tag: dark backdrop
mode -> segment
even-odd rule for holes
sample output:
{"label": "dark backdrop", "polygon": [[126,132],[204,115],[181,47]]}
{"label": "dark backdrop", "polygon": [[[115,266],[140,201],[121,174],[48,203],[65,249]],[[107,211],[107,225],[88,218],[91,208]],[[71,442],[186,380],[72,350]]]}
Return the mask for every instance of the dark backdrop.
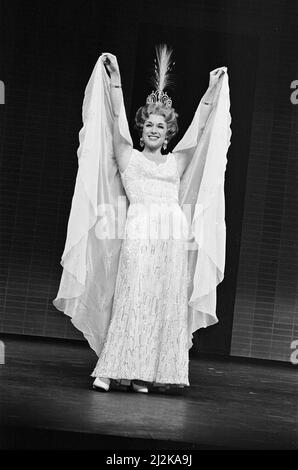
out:
{"label": "dark backdrop", "polygon": [[180,138],[190,122],[199,100],[207,87],[210,70],[223,65],[228,67],[231,91],[232,143],[229,150],[226,183],[227,254],[225,280],[218,288],[218,315],[221,323],[197,333],[193,352],[213,352],[254,357],[289,360],[291,340],[298,338],[297,299],[297,193],[296,189],[297,109],[290,101],[290,83],[297,78],[297,3],[278,0],[241,2],[235,1],[130,1],[110,0],[108,1],[46,1],[0,1],[0,78],[5,83],[6,103],[0,107],[1,211],[0,280],[1,284],[0,332],[81,339],[67,317],[53,308],[52,299],[56,296],[61,273],[60,260],[64,246],[67,224],[77,169],[78,133],[81,127],[81,110],[84,90],[98,56],[105,50],[116,54],[121,68],[123,87],[128,115],[132,124],[135,109],[143,103],[151,88],[147,81],[154,54],[154,45],[158,42],[167,42],[175,48],[176,87],[171,94],[180,117]]}

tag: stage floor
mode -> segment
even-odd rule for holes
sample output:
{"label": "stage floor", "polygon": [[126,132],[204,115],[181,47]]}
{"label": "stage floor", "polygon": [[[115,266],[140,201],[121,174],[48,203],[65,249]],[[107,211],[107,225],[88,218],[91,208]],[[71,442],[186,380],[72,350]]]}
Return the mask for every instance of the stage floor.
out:
{"label": "stage floor", "polygon": [[93,380],[90,376],[96,362],[96,355],[84,342],[0,335],[5,345],[5,364],[0,366],[0,448],[29,449],[49,448],[54,449],[190,449],[298,449],[298,367],[290,364],[235,358],[207,357],[190,360],[190,387],[178,395],[169,395],[154,393],[146,395],[117,390],[102,394],[92,389]]}

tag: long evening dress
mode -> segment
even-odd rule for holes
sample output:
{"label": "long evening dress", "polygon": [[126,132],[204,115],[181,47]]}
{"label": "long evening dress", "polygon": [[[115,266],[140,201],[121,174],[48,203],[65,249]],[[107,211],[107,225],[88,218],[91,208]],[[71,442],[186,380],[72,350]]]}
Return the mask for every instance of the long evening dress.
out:
{"label": "long evening dress", "polygon": [[[222,66],[224,73],[217,86],[211,113],[202,130],[201,114],[203,103],[201,99],[189,128],[163,164],[158,165],[133,148],[123,100],[118,118],[119,132],[133,151],[126,171],[120,175],[113,148],[113,131],[114,121],[110,93],[110,81],[101,56],[96,63],[85,90],[82,113],[83,126],[79,133],[78,170],[68,223],[66,240],[61,262],[63,269],[58,292],[52,305],[70,317],[73,324],[82,333],[99,359],[92,375],[143,380],[188,385],[188,352],[192,345],[193,333],[200,328],[205,328],[216,323],[216,287],[224,278],[225,256],[225,211],[224,190],[225,172],[231,135],[231,125],[229,90],[227,68]],[[179,181],[176,163],[186,151],[191,161]],[[173,236],[166,239],[157,232],[166,227],[169,213],[174,213]],[[118,202],[121,198],[130,203],[124,225],[118,211]],[[190,230],[188,249],[184,249],[184,231],[174,233],[180,224]],[[125,229],[127,237],[112,236],[115,223]],[[98,227],[103,221],[106,225],[108,235],[105,239],[98,236]],[[147,202],[157,201],[155,214],[144,210]],[[150,237],[140,236],[149,219]],[[184,217],[185,206],[191,208],[190,217]],[[143,202],[140,208],[132,202]]]}
{"label": "long evening dress", "polygon": [[188,372],[188,301],[187,290],[188,286],[187,267],[188,256],[184,237],[187,232],[187,222],[178,202],[178,197],[180,180],[175,157],[171,152],[164,163],[158,164],[150,160],[137,150],[133,149],[129,164],[121,176],[130,204],[127,215],[124,239],[121,248],[110,327],[100,356],[92,375],[94,377],[107,377],[115,379],[135,379],[172,384],[189,385]]}

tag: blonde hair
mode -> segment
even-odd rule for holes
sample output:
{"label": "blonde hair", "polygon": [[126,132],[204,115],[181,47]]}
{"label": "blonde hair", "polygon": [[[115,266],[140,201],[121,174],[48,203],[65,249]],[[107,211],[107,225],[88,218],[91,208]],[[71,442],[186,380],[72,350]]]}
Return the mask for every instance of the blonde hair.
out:
{"label": "blonde hair", "polygon": [[174,108],[167,108],[163,105],[159,103],[153,104],[147,104],[139,108],[136,113],[135,118],[135,128],[137,129],[139,136],[142,136],[145,121],[149,118],[150,114],[154,114],[158,115],[163,116],[167,125],[167,129],[166,136],[168,142],[177,134],[178,130],[178,124],[177,122],[178,114],[176,113]]}

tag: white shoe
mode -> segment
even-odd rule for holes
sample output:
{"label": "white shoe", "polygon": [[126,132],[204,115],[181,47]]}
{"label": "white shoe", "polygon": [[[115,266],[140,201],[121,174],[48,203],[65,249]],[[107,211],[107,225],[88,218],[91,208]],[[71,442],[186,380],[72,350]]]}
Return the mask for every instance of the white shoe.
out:
{"label": "white shoe", "polygon": [[133,381],[132,380],[131,384],[133,391],[137,392],[138,393],[148,393],[148,387],[144,385],[141,385],[137,384]]}
{"label": "white shoe", "polygon": [[98,377],[94,380],[93,384],[93,388],[98,390],[101,391],[109,391],[110,385],[110,379],[108,378],[101,378]]}

